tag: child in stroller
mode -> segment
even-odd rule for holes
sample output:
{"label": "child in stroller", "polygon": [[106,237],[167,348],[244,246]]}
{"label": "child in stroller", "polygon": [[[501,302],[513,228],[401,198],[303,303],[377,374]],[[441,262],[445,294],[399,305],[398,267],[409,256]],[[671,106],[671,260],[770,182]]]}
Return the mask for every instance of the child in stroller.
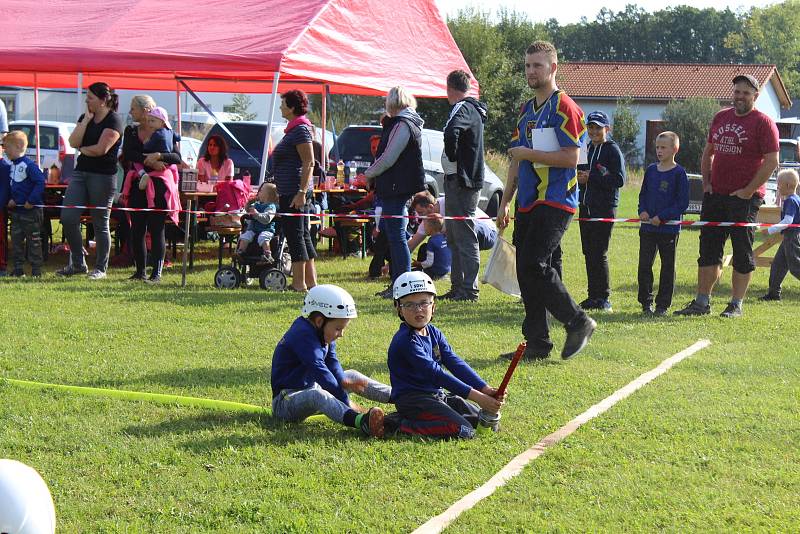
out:
{"label": "child in stroller", "polygon": [[275,184],[265,182],[260,187],[255,201],[249,202],[242,217],[242,227],[246,229],[240,234],[236,252],[230,267],[220,267],[215,276],[215,287],[232,289],[257,277],[262,289],[284,290],[287,285],[286,275],[291,272],[291,261],[287,252],[285,240],[282,233],[276,228],[277,192]]}

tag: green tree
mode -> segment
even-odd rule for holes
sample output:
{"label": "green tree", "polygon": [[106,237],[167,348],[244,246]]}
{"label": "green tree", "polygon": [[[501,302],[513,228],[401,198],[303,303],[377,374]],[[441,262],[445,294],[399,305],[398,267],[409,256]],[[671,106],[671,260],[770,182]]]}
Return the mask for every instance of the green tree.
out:
{"label": "green tree", "polygon": [[800,0],[788,0],[765,8],[752,8],[741,32],[731,34],[727,43],[751,61],[776,65],[789,93],[795,95],[800,94]]}
{"label": "green tree", "polygon": [[225,107],[230,113],[234,114],[233,120],[237,120],[248,121],[256,119],[257,114],[248,110],[252,104],[252,99],[248,94],[238,93],[233,96],[231,104]]}
{"label": "green tree", "polygon": [[641,151],[637,145],[636,140],[641,128],[639,121],[639,114],[637,109],[633,105],[633,100],[629,97],[625,97],[617,100],[617,104],[612,121],[612,135],[622,152],[628,166],[638,167],[641,166]]}
{"label": "green tree", "polygon": [[681,101],[674,100],[669,103],[662,114],[662,118],[665,123],[666,130],[674,131],[680,137],[680,150],[675,159],[689,172],[699,173],[701,157],[705,146],[710,124],[714,116],[720,109],[720,105],[716,100],[708,98],[692,98]]}

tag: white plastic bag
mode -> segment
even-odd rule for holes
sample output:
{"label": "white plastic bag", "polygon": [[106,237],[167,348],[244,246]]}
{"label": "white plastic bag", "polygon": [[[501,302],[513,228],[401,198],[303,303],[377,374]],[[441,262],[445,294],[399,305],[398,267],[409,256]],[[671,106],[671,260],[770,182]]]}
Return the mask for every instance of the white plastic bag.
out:
{"label": "white plastic bag", "polygon": [[496,242],[492,250],[481,280],[482,283],[488,284],[509,295],[519,298],[521,295],[517,278],[516,265],[516,248],[499,234]]}

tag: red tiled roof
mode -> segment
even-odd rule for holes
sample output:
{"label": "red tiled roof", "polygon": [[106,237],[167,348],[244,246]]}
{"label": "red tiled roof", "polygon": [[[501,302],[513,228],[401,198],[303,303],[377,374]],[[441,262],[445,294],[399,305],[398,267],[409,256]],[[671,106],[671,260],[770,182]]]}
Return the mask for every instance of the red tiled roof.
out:
{"label": "red tiled roof", "polygon": [[681,99],[693,97],[706,97],[722,100],[731,100],[731,80],[738,74],[749,74],[755,77],[762,87],[771,81],[782,104],[788,107],[792,102],[774,65],[754,64],[688,64],[642,63],[578,62],[571,62],[559,65],[557,81],[559,87],[565,90],[572,97],[614,98],[628,96],[637,99]]}

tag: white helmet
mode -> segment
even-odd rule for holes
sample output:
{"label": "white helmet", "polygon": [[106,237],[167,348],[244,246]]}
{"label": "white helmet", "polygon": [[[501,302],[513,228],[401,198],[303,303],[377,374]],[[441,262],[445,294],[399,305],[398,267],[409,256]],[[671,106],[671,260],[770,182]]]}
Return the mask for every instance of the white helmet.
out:
{"label": "white helmet", "polygon": [[36,470],[18,461],[7,459],[0,459],[0,532],[11,534],[53,534],[55,530],[55,510],[51,495],[45,482]]}
{"label": "white helmet", "polygon": [[407,295],[417,293],[431,293],[436,296],[436,288],[431,278],[425,273],[421,271],[411,271],[402,274],[396,279],[393,285],[393,299],[397,300]]}
{"label": "white helmet", "polygon": [[349,319],[357,317],[357,313],[354,300],[350,294],[345,290],[335,285],[327,284],[315,286],[309,290],[305,297],[304,304],[302,310],[302,315],[307,318],[315,311],[320,313],[328,318],[347,318]]}

